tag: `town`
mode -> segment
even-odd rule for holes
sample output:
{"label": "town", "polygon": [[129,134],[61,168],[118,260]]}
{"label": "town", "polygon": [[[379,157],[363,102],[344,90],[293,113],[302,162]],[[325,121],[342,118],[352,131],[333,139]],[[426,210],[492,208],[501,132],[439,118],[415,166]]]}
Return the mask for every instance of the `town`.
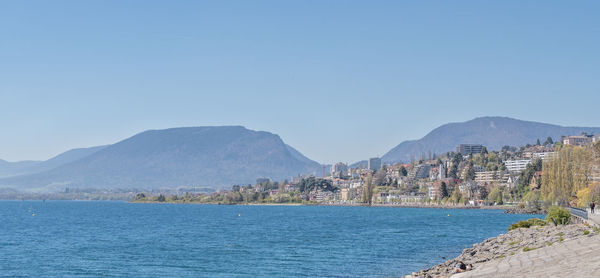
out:
{"label": "town", "polygon": [[[384,164],[378,157],[368,159],[366,163],[350,165],[341,162],[334,164],[327,173],[324,165],[322,175],[302,175],[282,181],[274,181],[268,178],[258,178],[255,185],[235,185],[229,190],[223,190],[208,194],[188,192],[184,189],[172,195],[139,193],[134,197],[133,202],[188,202],[230,204],[255,203],[344,205],[455,206],[477,206],[526,204],[539,209],[544,201],[550,203],[589,202],[600,188],[596,185],[600,182],[600,135],[585,134],[565,136],[557,143],[549,136],[545,141],[518,147],[506,146],[497,151],[490,151],[482,144],[459,144],[455,151],[442,154],[422,153],[420,157],[409,163]],[[552,188],[551,176],[562,170],[561,175],[586,176],[578,185],[573,178],[568,191],[558,192]],[[564,169],[550,166],[553,162],[558,163],[563,152],[565,160],[574,159],[573,151],[587,154],[587,160],[578,160],[579,167]]]}

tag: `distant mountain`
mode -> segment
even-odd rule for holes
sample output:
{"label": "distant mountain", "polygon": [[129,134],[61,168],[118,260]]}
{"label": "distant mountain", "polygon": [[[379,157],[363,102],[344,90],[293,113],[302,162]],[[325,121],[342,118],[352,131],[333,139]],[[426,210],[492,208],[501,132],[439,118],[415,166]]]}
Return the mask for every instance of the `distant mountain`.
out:
{"label": "distant mountain", "polygon": [[73,149],[60,154],[46,161],[30,161],[8,162],[0,159],[0,178],[15,176],[38,173],[52,169],[72,162],[92,154],[107,146],[97,146],[95,147]]}
{"label": "distant mountain", "polygon": [[321,168],[320,164],[307,158],[297,151],[283,142],[279,136],[266,132],[249,130],[240,126],[224,126],[222,127],[193,127],[146,131],[117,143],[105,147],[81,159],[38,174],[0,179],[0,187],[33,188],[43,188],[47,189],[73,187],[114,188],[142,188],[191,187],[228,188],[234,184],[253,184],[259,176],[279,180],[306,173],[315,173]]}
{"label": "distant mountain", "polygon": [[445,124],[435,129],[424,137],[418,140],[404,141],[392,149],[382,157],[383,161],[388,163],[399,162],[409,162],[412,157],[419,159],[423,153],[427,155],[429,151],[439,154],[450,151],[454,151],[457,145],[465,143],[481,144],[492,150],[500,150],[504,145],[516,146],[520,146],[528,144],[534,144],[538,138],[542,143],[549,136],[555,140],[560,140],[561,136],[566,135],[577,135],[583,132],[596,134],[600,132],[600,128],[596,127],[565,127],[557,125],[520,120],[504,117],[481,117],[466,122]]}
{"label": "distant mountain", "polygon": [[10,162],[0,159],[0,178],[13,176],[25,174],[30,173],[29,169],[36,166],[38,164],[42,161],[28,161]]}

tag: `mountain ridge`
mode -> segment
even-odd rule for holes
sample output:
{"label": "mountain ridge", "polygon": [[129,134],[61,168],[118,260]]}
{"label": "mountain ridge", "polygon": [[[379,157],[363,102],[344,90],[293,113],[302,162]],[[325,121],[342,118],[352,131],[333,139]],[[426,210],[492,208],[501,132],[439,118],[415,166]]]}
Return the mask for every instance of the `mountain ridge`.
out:
{"label": "mountain ridge", "polygon": [[423,154],[427,155],[429,151],[439,154],[454,150],[458,144],[481,144],[492,150],[499,150],[503,145],[518,146],[535,143],[538,138],[543,141],[549,136],[558,141],[561,136],[579,134],[583,132],[592,133],[600,133],[600,127],[570,127],[538,122],[521,120],[508,117],[492,116],[474,118],[468,121],[448,123],[434,129],[420,139],[403,141],[382,156],[382,161],[387,163],[408,162],[414,158],[418,159]]}
{"label": "mountain ridge", "polygon": [[301,174],[316,172],[321,165],[312,161],[290,146],[286,145],[278,135],[263,131],[250,130],[240,126],[219,126],[215,127],[185,127],[145,131],[103,148],[92,154],[78,160],[41,173],[0,179],[0,186],[54,189],[68,187],[123,188],[211,187],[215,190],[237,184],[255,183],[256,178],[265,177],[276,179],[285,179]]}

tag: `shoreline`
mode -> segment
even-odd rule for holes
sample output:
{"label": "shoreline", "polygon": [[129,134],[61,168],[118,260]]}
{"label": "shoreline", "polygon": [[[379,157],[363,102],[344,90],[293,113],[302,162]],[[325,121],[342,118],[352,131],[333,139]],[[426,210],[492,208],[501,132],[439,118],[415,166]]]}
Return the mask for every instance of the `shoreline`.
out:
{"label": "shoreline", "polygon": [[[347,204],[309,203],[234,203],[230,204],[224,203],[210,203],[188,202],[170,202],[148,201],[125,201],[128,203],[160,204],[186,204],[209,205],[223,205],[227,206],[230,205],[253,206],[316,206],[349,207],[382,207],[405,208],[421,208],[444,209],[471,209],[494,210],[502,210],[506,211],[515,207],[513,206],[502,205],[496,206],[469,206],[459,205],[455,206],[451,205],[438,205],[402,204],[372,204],[370,205],[361,203]],[[523,213],[527,215],[531,213]]]}
{"label": "shoreline", "polygon": [[[234,203],[230,204],[224,203],[210,203],[188,202],[169,202],[147,201],[125,201],[128,203],[162,204],[187,204],[210,205],[230,205],[253,206],[322,206],[345,207],[382,207],[405,208],[420,208],[443,209],[471,209],[494,210],[503,210],[507,213],[509,213],[507,210],[515,208],[515,206],[506,205],[490,206],[472,206],[456,205],[458,206],[450,205],[431,205],[409,204],[372,204],[370,205],[361,203],[347,204],[310,203]],[[530,214],[534,215],[538,213],[518,213],[521,214]]]}

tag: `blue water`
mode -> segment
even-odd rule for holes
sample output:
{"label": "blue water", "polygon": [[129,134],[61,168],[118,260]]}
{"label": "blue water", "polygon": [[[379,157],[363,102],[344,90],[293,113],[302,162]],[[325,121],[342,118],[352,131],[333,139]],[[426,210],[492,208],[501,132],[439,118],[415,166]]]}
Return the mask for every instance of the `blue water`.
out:
{"label": "blue water", "polygon": [[0,201],[0,275],[30,277],[292,277],[397,277],[445,261],[442,257],[450,258],[459,254],[461,250],[487,238],[505,232],[509,224],[531,216],[506,214],[495,210],[464,210],[360,207],[260,206],[173,205],[169,204],[131,204],[120,202],[27,201]]}

